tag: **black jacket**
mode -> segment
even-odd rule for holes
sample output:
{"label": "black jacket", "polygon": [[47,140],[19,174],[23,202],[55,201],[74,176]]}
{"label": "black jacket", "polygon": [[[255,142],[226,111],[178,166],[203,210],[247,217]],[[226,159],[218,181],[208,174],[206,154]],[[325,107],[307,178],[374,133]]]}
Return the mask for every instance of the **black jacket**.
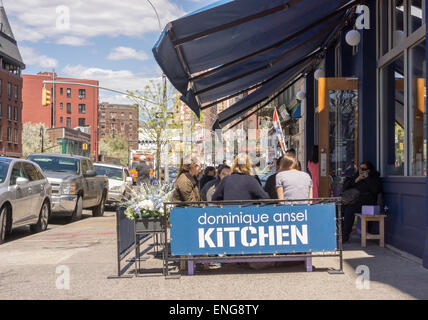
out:
{"label": "black jacket", "polygon": [[257,179],[249,175],[234,173],[231,175],[226,177],[221,181],[214,194],[212,200],[215,201],[246,200],[252,200],[269,199],[269,195],[265,192],[260,184]]}
{"label": "black jacket", "polygon": [[207,183],[211,181],[216,179],[216,177],[215,176],[205,175],[200,179],[199,184],[200,190],[202,190],[202,189],[206,184]]}
{"label": "black jacket", "polygon": [[352,188],[356,188],[360,193],[359,200],[360,204],[365,205],[377,205],[378,194],[382,192],[382,186],[380,177],[379,173],[375,173],[367,178],[362,180],[357,183],[354,182],[358,178],[359,174],[357,174],[352,178],[347,178],[344,185],[344,191]]}
{"label": "black jacket", "polygon": [[270,197],[270,199],[278,199],[277,189],[276,184],[276,175],[278,174],[274,174],[270,176],[269,176],[266,182],[264,189],[269,195]]}

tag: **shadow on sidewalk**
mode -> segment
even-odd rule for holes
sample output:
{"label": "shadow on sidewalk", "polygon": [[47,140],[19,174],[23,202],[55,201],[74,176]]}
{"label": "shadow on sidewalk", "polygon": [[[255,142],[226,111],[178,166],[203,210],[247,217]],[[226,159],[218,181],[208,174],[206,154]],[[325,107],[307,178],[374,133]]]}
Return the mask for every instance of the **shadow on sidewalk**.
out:
{"label": "shadow on sidewalk", "polygon": [[377,241],[367,241],[367,248],[362,248],[360,238],[355,235],[350,242],[344,245],[344,263],[349,266],[354,270],[361,266],[368,266],[369,278],[371,282],[376,282],[385,284],[390,286],[412,296],[417,299],[428,300],[428,270],[421,265],[415,262],[401,256],[387,248],[383,248],[379,246]]}

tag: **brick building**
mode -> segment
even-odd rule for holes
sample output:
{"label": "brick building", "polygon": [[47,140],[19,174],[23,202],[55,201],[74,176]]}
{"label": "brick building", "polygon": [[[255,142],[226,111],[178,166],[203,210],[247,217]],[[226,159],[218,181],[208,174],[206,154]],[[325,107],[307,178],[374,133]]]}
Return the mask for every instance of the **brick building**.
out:
{"label": "brick building", "polygon": [[[23,122],[43,123],[49,128],[53,128],[64,127],[72,129],[78,127],[88,127],[87,131],[91,136],[91,145],[90,154],[97,157],[98,153],[98,111],[99,89],[90,87],[77,85],[81,83],[95,86],[99,86],[99,82],[95,80],[88,80],[59,77],[51,72],[46,72],[33,75],[23,75],[23,105],[22,118]],[[78,83],[76,84],[55,84],[55,91],[52,84],[47,84],[46,88],[52,92],[52,102],[55,101],[51,108],[42,106],[42,96],[43,80],[52,81],[55,76],[55,81],[61,82]]]}
{"label": "brick building", "polygon": [[25,67],[10,25],[4,7],[0,0],[0,154],[13,157],[21,157],[22,153],[22,145],[21,141],[22,133],[22,89],[23,83],[21,75],[21,70],[25,69]]}
{"label": "brick building", "polygon": [[117,135],[121,135],[127,138],[130,150],[138,150],[139,145],[138,141],[139,117],[139,112],[137,107],[131,105],[113,104],[109,104],[108,102],[104,102],[99,105],[99,117],[98,121],[99,125],[98,129],[99,133],[99,139],[109,135],[113,136]]}
{"label": "brick building", "polygon": [[48,129],[47,132],[52,143],[58,146],[57,148],[59,153],[60,152],[63,154],[68,154],[79,155],[89,157],[90,153],[89,148],[86,151],[84,147],[85,143],[89,147],[91,142],[91,136],[77,129],[76,130],[65,127],[58,127],[56,128]]}

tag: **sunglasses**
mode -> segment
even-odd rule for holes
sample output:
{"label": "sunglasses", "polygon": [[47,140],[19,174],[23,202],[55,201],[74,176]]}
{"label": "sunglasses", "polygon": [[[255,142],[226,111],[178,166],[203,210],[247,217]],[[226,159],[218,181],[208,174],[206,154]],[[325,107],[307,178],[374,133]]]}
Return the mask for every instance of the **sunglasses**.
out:
{"label": "sunglasses", "polygon": [[360,167],[360,170],[363,171],[368,171],[369,169],[368,168],[364,168]]}

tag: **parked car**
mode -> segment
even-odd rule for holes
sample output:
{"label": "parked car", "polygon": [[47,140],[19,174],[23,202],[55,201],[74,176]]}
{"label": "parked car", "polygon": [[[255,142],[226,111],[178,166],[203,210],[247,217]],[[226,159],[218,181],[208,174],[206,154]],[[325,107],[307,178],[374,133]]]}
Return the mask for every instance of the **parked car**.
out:
{"label": "parked car", "polygon": [[8,234],[10,234],[13,228],[28,225],[33,233],[41,232],[47,229],[49,217],[51,212],[51,197],[52,189],[46,177],[38,165],[29,161],[18,159],[4,158],[0,158],[0,243],[4,242]]}
{"label": "parked car", "polygon": [[107,176],[109,183],[109,190],[107,200],[108,205],[116,205],[124,199],[130,198],[130,193],[133,183],[133,179],[127,167],[118,165],[114,165],[99,163],[95,163],[94,166],[96,172],[98,176]]}
{"label": "parked car", "polygon": [[83,209],[91,209],[94,217],[104,216],[105,204],[108,193],[108,181],[107,177],[97,175],[92,162],[89,158],[71,155],[51,154],[33,154],[28,157],[28,159],[38,164],[44,172],[52,186],[52,214],[62,214],[71,215],[71,220],[74,221],[81,219]]}

